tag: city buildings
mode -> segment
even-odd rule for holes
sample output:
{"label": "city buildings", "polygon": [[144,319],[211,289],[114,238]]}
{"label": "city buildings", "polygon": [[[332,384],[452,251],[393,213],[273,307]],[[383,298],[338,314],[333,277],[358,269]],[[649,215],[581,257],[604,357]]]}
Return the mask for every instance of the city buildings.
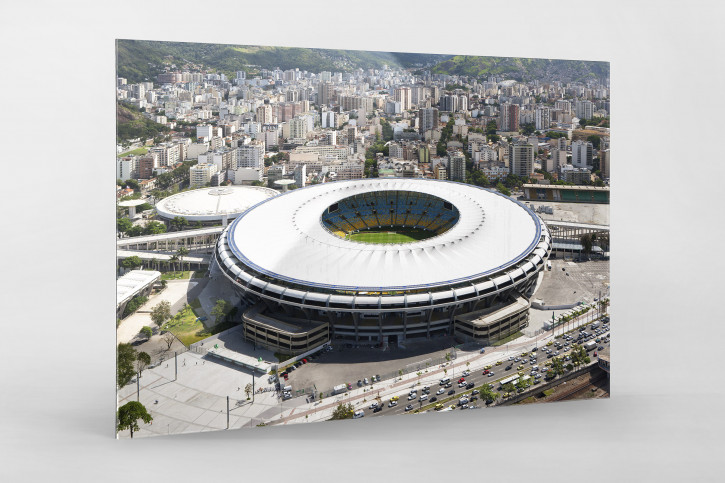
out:
{"label": "city buildings", "polygon": [[534,150],[532,144],[514,144],[509,147],[510,170],[511,174],[526,177],[534,173]]}

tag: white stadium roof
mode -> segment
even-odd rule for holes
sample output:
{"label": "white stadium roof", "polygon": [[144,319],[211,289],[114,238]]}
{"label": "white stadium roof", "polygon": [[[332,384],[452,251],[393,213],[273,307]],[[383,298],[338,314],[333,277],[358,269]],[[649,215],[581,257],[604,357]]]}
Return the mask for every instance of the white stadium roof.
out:
{"label": "white stadium roof", "polygon": [[[439,285],[471,279],[495,273],[513,265],[531,253],[539,243],[542,230],[541,219],[522,204],[498,193],[465,184],[421,179],[386,179],[376,178],[328,183],[291,191],[262,203],[235,220],[228,230],[229,247],[235,256],[249,267],[274,278],[304,285],[340,289],[408,288]],[[429,239],[403,244],[369,244],[345,240],[332,234],[322,225],[321,215],[333,203],[353,195],[384,190],[413,191],[430,194],[450,202],[460,211],[459,221],[446,232]]]}
{"label": "white stadium roof", "polygon": [[250,207],[260,202],[277,195],[277,191],[269,188],[253,186],[224,186],[226,187],[205,188],[182,192],[159,201],[156,205],[156,211],[162,218],[171,219],[180,215],[190,221],[221,221],[225,214],[230,220],[236,217]]}

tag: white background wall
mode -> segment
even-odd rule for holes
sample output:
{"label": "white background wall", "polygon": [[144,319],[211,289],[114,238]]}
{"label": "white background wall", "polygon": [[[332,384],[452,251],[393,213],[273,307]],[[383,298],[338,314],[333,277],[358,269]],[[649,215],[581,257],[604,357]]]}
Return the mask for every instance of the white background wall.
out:
{"label": "white background wall", "polygon": [[[84,126],[87,143],[33,160],[47,176],[33,178],[33,190],[21,182],[5,182],[0,195],[5,211],[2,225],[23,238],[3,236],[3,338],[0,379],[0,479],[7,481],[263,481],[398,480],[587,481],[718,481],[722,452],[724,392],[720,368],[724,335],[722,309],[722,193],[723,167],[718,143],[699,142],[700,159],[711,159],[707,174],[685,183],[670,175],[690,159],[690,142],[719,138],[724,96],[702,94],[722,91],[722,6],[703,1],[613,2],[597,3],[565,0],[547,4],[531,0],[496,2],[367,2],[345,21],[348,34],[329,40],[300,31],[299,25],[340,25],[341,10],[325,2],[239,2],[214,3],[216,11],[244,12],[244,29],[234,15],[213,17],[213,29],[168,29],[169,25],[186,25],[200,12],[198,1],[180,0],[168,4],[129,0],[110,9],[104,2],[4,2],[0,15],[3,61],[2,92],[21,93],[3,98],[2,131],[36,122],[40,106],[46,119],[63,119],[44,134],[44,142],[68,147],[69,126]],[[113,441],[114,407],[114,168],[114,38],[124,38],[485,55],[602,60],[611,60],[613,153],[612,225],[613,375],[611,400],[485,410],[427,418],[403,417],[140,440]],[[663,122],[674,136],[666,150],[652,152],[650,139],[661,138]],[[30,129],[16,130],[15,146],[37,146]],[[437,20],[448,10],[460,25],[443,27]],[[68,85],[92,102],[69,102]],[[431,35],[390,35],[405,26]],[[72,223],[65,213],[80,213],[93,223]],[[40,221],[28,213],[47,212],[48,202],[58,208]],[[70,180],[62,170],[71,165],[95,167],[77,170]],[[662,173],[655,189],[642,184]],[[553,26],[551,35],[538,35],[548,21]],[[84,188],[68,194],[67,183]],[[699,119],[696,133],[688,120]],[[684,99],[681,89],[693,89]]]}

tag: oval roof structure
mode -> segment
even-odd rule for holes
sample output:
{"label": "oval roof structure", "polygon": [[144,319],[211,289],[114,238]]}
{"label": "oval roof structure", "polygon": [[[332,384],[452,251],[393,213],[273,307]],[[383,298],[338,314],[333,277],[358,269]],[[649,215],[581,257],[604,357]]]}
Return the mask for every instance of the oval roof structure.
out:
{"label": "oval roof structure", "polygon": [[[520,262],[535,249],[542,236],[542,223],[539,217],[521,203],[498,193],[467,184],[424,179],[376,178],[334,182],[298,189],[262,202],[236,219],[227,230],[229,247],[240,263],[270,277],[296,285],[344,290],[401,290],[434,287],[476,279],[505,270]],[[332,234],[322,225],[321,216],[326,209],[338,201],[353,195],[387,190],[420,192],[436,196],[453,204],[461,212],[458,222],[444,233],[429,239],[401,244],[373,245],[346,240]]]}
{"label": "oval roof structure", "polygon": [[222,221],[224,214],[230,220],[238,216],[250,207],[275,196],[279,194],[277,191],[269,188],[253,186],[222,186],[224,187],[203,188],[179,193],[159,201],[156,205],[156,210],[160,217],[170,220],[180,215],[190,221]]}

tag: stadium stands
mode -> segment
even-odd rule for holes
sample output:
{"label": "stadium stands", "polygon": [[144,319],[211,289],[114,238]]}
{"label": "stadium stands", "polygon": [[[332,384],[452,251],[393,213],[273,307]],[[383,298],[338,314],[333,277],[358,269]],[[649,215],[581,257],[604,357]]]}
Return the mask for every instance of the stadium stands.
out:
{"label": "stadium stands", "polygon": [[322,217],[323,225],[331,232],[338,236],[367,229],[388,228],[392,226],[400,228],[421,228],[430,230],[436,233],[441,233],[447,230],[457,222],[459,214],[452,206],[441,199],[434,196],[423,193],[404,191],[380,191],[358,195],[341,200],[326,210]]}

